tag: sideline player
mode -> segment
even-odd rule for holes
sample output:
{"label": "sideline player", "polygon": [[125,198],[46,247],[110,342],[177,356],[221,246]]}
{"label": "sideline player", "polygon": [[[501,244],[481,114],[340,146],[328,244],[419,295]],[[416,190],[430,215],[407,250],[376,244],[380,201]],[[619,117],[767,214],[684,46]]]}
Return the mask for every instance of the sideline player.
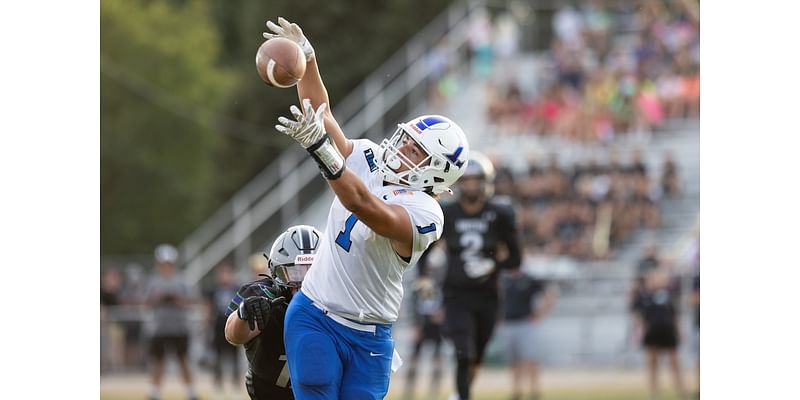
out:
{"label": "sideline player", "polygon": [[[413,347],[413,352],[408,364],[407,379],[405,385],[404,399],[413,399],[418,369],[418,361],[424,344],[428,342],[433,345],[432,358],[432,371],[428,398],[437,398],[442,371],[442,360],[441,353],[442,335],[441,330],[444,314],[442,306],[441,284],[431,275],[418,275],[415,282],[413,296],[415,327]],[[422,273],[423,269],[418,269]]]}
{"label": "sideline player", "polygon": [[232,300],[226,313],[228,317],[224,330],[226,340],[235,345],[244,345],[248,363],[248,370],[245,376],[245,383],[248,394],[252,400],[264,400],[268,399],[281,400],[294,398],[290,385],[283,335],[286,305],[299,288],[318,248],[322,233],[309,225],[298,225],[289,228],[274,241],[268,254],[264,254],[268,261],[270,275],[242,286]]}
{"label": "sideline player", "polygon": [[177,270],[176,264],[178,257],[178,250],[170,244],[163,244],[156,247],[155,256],[157,273],[150,278],[145,289],[144,297],[146,306],[150,308],[151,315],[148,321],[148,329],[151,333],[149,350],[150,362],[150,380],[149,399],[156,400],[161,398],[160,393],[164,370],[165,355],[169,351],[174,352],[177,359],[181,374],[189,399],[194,400],[198,398],[193,382],[192,372],[188,359],[189,334],[190,330],[188,308],[196,302],[194,294],[190,286]]}
{"label": "sideline player", "polygon": [[[499,308],[498,270],[517,268],[521,265],[520,247],[514,210],[509,202],[504,199],[493,197],[494,167],[488,158],[477,152],[473,152],[465,172],[458,183],[459,195],[457,201],[443,206],[445,221],[442,237],[447,256],[447,270],[443,284],[445,317],[444,334],[454,343],[456,362],[456,387],[459,399],[465,400],[470,398],[470,387],[481,364],[486,347],[493,333]],[[498,259],[498,251],[503,245],[508,254],[502,261]]]}
{"label": "sideline player", "polygon": [[393,135],[379,145],[367,139],[348,140],[330,111],[328,94],[321,78],[313,48],[298,25],[279,17],[278,23],[266,22],[271,33],[264,33],[264,38],[285,37],[299,44],[307,58],[306,73],[296,87],[303,111],[292,105],[293,119],[281,117],[276,129],[297,141],[310,153],[336,196],[329,211],[326,230],[318,254],[301,290],[289,305],[284,335],[295,396],[300,399],[383,399],[387,393],[393,361],[394,345],[391,335],[392,323],[396,321],[403,296],[402,275],[442,233],[443,216],[435,197],[446,190],[463,174],[469,153],[467,140],[461,128],[448,118],[436,115],[421,116],[399,125]]}
{"label": "sideline player", "polygon": [[647,362],[648,389],[651,398],[658,398],[659,387],[658,382],[658,364],[661,356],[667,356],[678,398],[683,399],[688,399],[683,381],[682,370],[677,351],[680,340],[680,333],[677,296],[670,287],[670,277],[663,267],[651,270],[646,274],[644,287],[639,293],[634,305],[634,309],[637,313],[637,321],[643,333],[642,343],[646,352]]}
{"label": "sideline player", "polygon": [[512,380],[512,400],[518,400],[523,398],[523,382],[527,380],[530,385],[531,395],[525,399],[539,400],[541,396],[539,373],[540,367],[539,362],[541,341],[537,340],[539,335],[539,323],[554,306],[556,294],[554,285],[527,275],[519,268],[512,268],[500,279],[503,292],[503,307],[502,324],[499,330],[504,339],[511,364]]}

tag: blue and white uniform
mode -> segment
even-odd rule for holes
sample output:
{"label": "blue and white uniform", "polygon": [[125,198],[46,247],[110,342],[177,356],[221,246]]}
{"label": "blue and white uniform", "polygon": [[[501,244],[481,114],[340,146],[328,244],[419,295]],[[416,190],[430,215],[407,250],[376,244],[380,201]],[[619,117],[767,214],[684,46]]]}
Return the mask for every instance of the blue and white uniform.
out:
{"label": "blue and white uniform", "polygon": [[426,249],[441,236],[444,217],[440,206],[436,200],[424,192],[386,183],[376,164],[380,146],[369,140],[353,140],[353,150],[346,161],[346,166],[362,180],[371,192],[388,204],[402,205],[409,214],[413,231],[412,254],[410,260],[404,260],[392,249],[391,240],[377,234],[363,223],[336,198],[330,209],[326,230],[311,268],[305,277],[301,292],[294,297],[287,312],[284,335],[295,397],[301,399],[382,399],[388,391],[394,345],[391,335],[391,324],[397,320],[403,295],[402,276],[409,266],[415,264]]}

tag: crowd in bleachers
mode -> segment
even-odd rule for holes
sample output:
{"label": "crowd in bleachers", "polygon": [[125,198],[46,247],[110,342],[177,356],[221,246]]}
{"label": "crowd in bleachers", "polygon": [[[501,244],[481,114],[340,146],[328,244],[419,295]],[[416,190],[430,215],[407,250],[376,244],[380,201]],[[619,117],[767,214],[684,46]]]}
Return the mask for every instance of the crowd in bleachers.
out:
{"label": "crowd in bleachers", "polygon": [[638,8],[629,9],[622,3],[611,3],[595,0],[575,3],[563,2],[552,19],[553,39],[547,51],[547,66],[535,80],[536,84],[525,86],[516,81],[507,82],[504,76],[488,87],[486,98],[486,117],[499,135],[516,134],[533,134],[559,137],[582,142],[609,142],[616,136],[634,132],[658,132],[669,119],[699,118],[699,24],[698,7],[695,0],[649,0],[640,3]]}
{"label": "crowd in bleachers", "polygon": [[638,228],[658,228],[660,224],[659,200],[677,195],[680,189],[677,167],[669,153],[664,157],[660,176],[656,176],[642,160],[640,153],[636,151],[624,163],[613,158],[607,163],[599,163],[593,160],[574,164],[568,168],[560,165],[558,159],[554,155],[544,164],[532,161],[528,170],[520,174],[497,161],[496,193],[512,198],[517,207],[525,247],[528,254],[567,255],[580,259],[595,259],[613,256],[613,248]]}

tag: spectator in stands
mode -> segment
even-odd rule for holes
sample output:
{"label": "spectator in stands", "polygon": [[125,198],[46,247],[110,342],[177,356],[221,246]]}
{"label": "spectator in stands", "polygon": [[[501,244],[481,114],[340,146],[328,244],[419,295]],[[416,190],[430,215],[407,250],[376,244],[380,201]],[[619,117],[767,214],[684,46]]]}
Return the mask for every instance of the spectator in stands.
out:
{"label": "spectator in stands", "polygon": [[636,149],[632,154],[631,164],[629,166],[628,170],[635,175],[639,177],[647,177],[647,167],[642,158],[642,154],[640,149]]}
{"label": "spectator in stands", "polygon": [[[697,118],[699,114],[699,24],[696,0],[668,2],[666,8],[660,0],[645,1],[636,12],[636,21],[631,27],[624,16],[611,13],[601,0],[582,3],[580,13],[568,2],[562,2],[552,20],[554,36],[549,49],[552,76],[543,75],[534,88],[520,87],[522,107],[505,107],[506,96],[499,92],[487,104],[487,114],[492,124],[500,124],[503,132],[518,134],[532,132],[539,135],[555,135],[572,141],[610,143],[618,137],[631,132],[659,132],[670,118]],[[610,36],[615,30],[634,31],[638,35],[636,42],[611,40]],[[509,121],[520,122],[518,129],[510,129]]]}
{"label": "spectator in stands", "polygon": [[648,272],[645,279],[645,287],[637,297],[634,305],[636,320],[644,333],[642,342],[645,349],[647,359],[648,381],[648,388],[651,398],[658,398],[658,364],[660,356],[666,355],[672,372],[676,390],[680,399],[687,399],[677,352],[677,347],[680,339],[677,306],[678,299],[670,289],[670,278],[666,271],[660,267]]}
{"label": "spectator in stands", "polygon": [[513,76],[516,72],[516,64],[512,58],[518,54],[520,35],[520,30],[517,22],[511,12],[504,12],[496,17],[494,27],[494,47],[497,58],[497,68],[499,73],[508,76]]}
{"label": "spectator in stands", "polygon": [[684,98],[685,89],[683,77],[677,73],[674,65],[671,65],[660,73],[656,80],[656,84],[658,95],[663,104],[665,113],[667,118],[683,118],[685,114]]}
{"label": "spectator in stands", "polygon": [[693,118],[698,118],[700,113],[700,82],[699,65],[693,65],[688,68],[687,72],[683,77],[683,91],[684,117]]}
{"label": "spectator in stands", "polygon": [[613,22],[613,16],[609,13],[603,0],[591,0],[583,5],[581,9],[582,19],[584,22],[584,36],[588,46],[593,49],[596,53],[597,58],[604,59],[610,50],[610,32]]}
{"label": "spectator in stands", "polygon": [[514,175],[512,171],[507,167],[499,164],[497,160],[493,158],[492,162],[496,165],[501,165],[496,171],[495,186],[495,194],[499,196],[506,196],[511,197],[515,196]]}
{"label": "spectator in stands", "polygon": [[635,123],[636,128],[641,132],[653,132],[661,130],[664,120],[664,114],[662,104],[657,92],[655,83],[648,78],[641,81],[639,88],[639,92],[636,98],[637,113]]}
{"label": "spectator in stands", "polygon": [[206,305],[206,313],[207,331],[210,335],[210,346],[213,353],[213,372],[215,390],[220,398],[224,395],[223,366],[228,361],[231,365],[231,375],[234,389],[239,387],[239,348],[227,342],[224,331],[227,319],[226,314],[231,299],[236,295],[238,287],[235,277],[233,267],[226,262],[216,267],[214,285],[206,290],[204,294]]}
{"label": "spectator in stands", "polygon": [[554,31],[559,41],[567,47],[571,49],[579,49],[583,47],[583,30],[584,24],[581,14],[568,2],[562,2],[552,21]]}
{"label": "spectator in stands", "polygon": [[190,286],[176,270],[178,251],[172,245],[162,244],[155,248],[155,256],[157,273],[150,278],[145,291],[145,304],[150,308],[151,314],[149,331],[151,335],[149,353],[150,357],[151,381],[149,396],[151,400],[160,400],[160,391],[164,369],[164,360],[165,354],[168,350],[176,354],[183,380],[190,400],[194,400],[198,398],[193,384],[192,375],[188,359],[189,335],[189,307],[194,301]]}
{"label": "spectator in stands", "polygon": [[492,37],[493,29],[491,20],[488,11],[484,8],[480,8],[471,14],[468,30],[468,41],[470,52],[472,74],[479,78],[487,76],[492,70],[493,56]]}
{"label": "spectator in stands", "polygon": [[539,335],[539,325],[544,317],[553,307],[555,300],[555,291],[553,286],[543,281],[533,278],[522,272],[520,268],[515,268],[508,271],[502,278],[500,283],[503,291],[503,307],[500,334],[504,339],[512,368],[512,399],[518,400],[523,398],[523,387],[525,379],[529,381],[530,387],[531,399],[540,399],[541,391],[539,379],[539,367],[542,342],[537,339]]}
{"label": "spectator in stands", "polygon": [[660,180],[661,190],[664,196],[669,197],[674,197],[680,193],[680,183],[678,175],[677,166],[674,160],[672,153],[668,152],[664,156],[664,160],[662,165],[661,178]]}

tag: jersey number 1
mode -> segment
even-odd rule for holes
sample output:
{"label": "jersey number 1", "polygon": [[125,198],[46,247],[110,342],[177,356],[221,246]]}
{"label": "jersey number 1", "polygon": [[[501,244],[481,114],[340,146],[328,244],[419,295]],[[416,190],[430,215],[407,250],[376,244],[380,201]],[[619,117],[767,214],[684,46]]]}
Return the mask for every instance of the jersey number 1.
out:
{"label": "jersey number 1", "polygon": [[335,241],[337,245],[338,245],[349,253],[352,242],[350,238],[351,232],[355,225],[358,220],[358,218],[355,214],[351,214],[346,221],[344,230],[339,232],[337,236]]}

